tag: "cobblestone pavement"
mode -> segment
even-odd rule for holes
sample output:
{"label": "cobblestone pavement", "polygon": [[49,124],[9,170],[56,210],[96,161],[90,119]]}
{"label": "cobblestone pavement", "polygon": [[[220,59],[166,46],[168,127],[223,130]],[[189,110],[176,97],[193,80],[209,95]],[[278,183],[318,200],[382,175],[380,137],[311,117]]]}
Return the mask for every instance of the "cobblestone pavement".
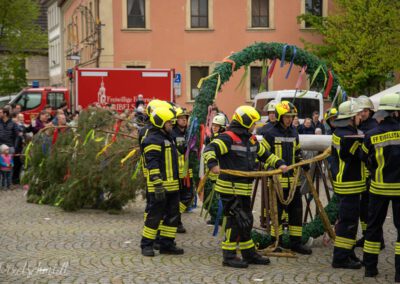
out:
{"label": "cobblestone pavement", "polygon": [[[212,227],[205,225],[205,221],[199,216],[199,208],[190,213],[184,214],[183,220],[188,230],[187,234],[178,235],[177,243],[185,249],[184,256],[175,256],[157,255],[153,258],[145,258],[140,255],[139,243],[143,219],[144,202],[138,201],[130,206],[120,215],[111,215],[104,212],[92,210],[82,210],[72,213],[67,213],[56,207],[35,205],[26,203],[21,189],[0,193],[0,283],[185,283],[392,283],[394,276],[394,250],[393,246],[395,231],[390,216],[385,228],[386,249],[381,253],[379,266],[380,274],[376,279],[363,279],[363,270],[353,271],[339,269],[335,270],[330,267],[332,246],[325,247],[320,239],[314,241],[314,253],[310,256],[301,256],[295,259],[281,258],[273,258],[270,266],[252,266],[244,270],[226,268],[221,265],[221,252],[219,246],[220,239],[211,236]],[[361,250],[357,248],[357,254],[361,256]]]}

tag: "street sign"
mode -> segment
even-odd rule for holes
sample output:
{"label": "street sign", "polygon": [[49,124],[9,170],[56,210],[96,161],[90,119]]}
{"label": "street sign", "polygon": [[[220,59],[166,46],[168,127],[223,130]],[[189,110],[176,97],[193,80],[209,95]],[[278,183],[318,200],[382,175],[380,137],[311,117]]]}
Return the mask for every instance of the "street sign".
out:
{"label": "street sign", "polygon": [[181,74],[180,73],[177,73],[175,74],[174,83],[181,83]]}

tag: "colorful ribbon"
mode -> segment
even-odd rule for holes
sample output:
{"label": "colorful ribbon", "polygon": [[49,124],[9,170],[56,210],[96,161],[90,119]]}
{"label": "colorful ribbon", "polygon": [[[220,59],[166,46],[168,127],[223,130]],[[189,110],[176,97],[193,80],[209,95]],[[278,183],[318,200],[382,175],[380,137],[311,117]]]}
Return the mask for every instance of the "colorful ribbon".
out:
{"label": "colorful ribbon", "polygon": [[122,163],[120,164],[123,164],[136,153],[136,149],[134,149],[128,153],[120,162]]}
{"label": "colorful ribbon", "polygon": [[294,60],[297,52],[297,50],[295,46],[293,46],[293,51],[291,61],[289,67],[289,68],[285,77],[285,79],[288,79],[289,76],[292,68],[294,64]]}
{"label": "colorful ribbon", "polygon": [[231,73],[233,73],[235,69],[236,65],[236,62],[229,58],[229,56],[225,57],[223,60],[223,62],[230,63],[232,65],[231,68]]}
{"label": "colorful ribbon", "polygon": [[271,63],[269,68],[268,69],[268,78],[271,78],[273,74],[277,60],[277,58],[274,58]]}
{"label": "colorful ribbon", "polygon": [[300,89],[303,79],[305,73],[307,69],[307,65],[303,66],[299,74],[299,75],[298,79],[296,83],[295,89]]}
{"label": "colorful ribbon", "polygon": [[324,98],[327,98],[328,97],[333,85],[333,75],[331,71],[332,70],[328,70],[328,81],[327,86],[324,93]]}
{"label": "colorful ribbon", "polygon": [[285,62],[286,52],[288,46],[286,43],[283,47],[282,53],[280,66],[281,68],[284,67]]}
{"label": "colorful ribbon", "polygon": [[204,81],[209,79],[217,75],[217,83],[215,92],[215,96],[214,96],[216,99],[221,83],[221,77],[219,73],[217,72],[216,72],[209,75],[200,79],[197,86],[198,89],[201,89],[202,85]]}

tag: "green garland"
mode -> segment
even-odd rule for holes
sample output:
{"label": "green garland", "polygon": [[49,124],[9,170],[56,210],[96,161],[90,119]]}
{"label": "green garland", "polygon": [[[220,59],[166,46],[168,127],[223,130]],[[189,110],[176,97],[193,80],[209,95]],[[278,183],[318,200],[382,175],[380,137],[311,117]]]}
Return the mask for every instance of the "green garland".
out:
{"label": "green garland", "polygon": [[[228,82],[233,72],[244,66],[248,66],[253,62],[258,60],[262,61],[268,59],[272,60],[281,58],[285,44],[276,42],[270,43],[260,42],[249,46],[242,50],[229,56],[229,59],[235,62],[234,70],[232,70],[232,63],[226,62],[218,65],[213,71],[211,76],[203,82],[199,94],[196,98],[192,114],[191,121],[197,120],[197,125],[194,130],[197,137],[199,138],[199,126],[207,121],[208,107],[214,102],[216,90],[219,91],[224,84]],[[325,80],[324,73],[328,75],[328,69],[326,63],[314,55],[296,46],[297,52],[293,62],[296,66],[307,66],[306,73],[312,76],[320,66],[324,72],[319,72],[315,80],[316,83],[322,85]],[[309,237],[317,237],[323,234],[323,227],[321,221],[318,216],[312,222],[303,227],[303,241],[307,241]],[[337,199],[334,197],[325,209],[332,224],[336,220],[337,212]],[[198,158],[196,153],[192,153],[190,157],[190,164],[194,170],[194,179],[197,184],[199,179],[198,174]],[[265,243],[271,237],[266,235],[259,236],[256,232],[252,232],[257,244]],[[338,79],[332,71],[333,79],[333,85],[329,95],[331,99],[335,94],[338,84]],[[285,59],[286,62],[290,62],[293,54],[293,48],[287,48]],[[197,139],[197,147],[199,140]]]}

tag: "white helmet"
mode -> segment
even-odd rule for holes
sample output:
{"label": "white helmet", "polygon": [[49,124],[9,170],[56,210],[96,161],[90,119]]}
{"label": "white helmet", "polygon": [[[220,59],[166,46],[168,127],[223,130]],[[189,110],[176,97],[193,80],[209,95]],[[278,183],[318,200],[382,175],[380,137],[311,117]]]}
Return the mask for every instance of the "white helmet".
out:
{"label": "white helmet", "polygon": [[212,123],[215,124],[219,125],[223,127],[227,126],[225,125],[227,124],[225,115],[221,114],[217,114],[213,119]]}
{"label": "white helmet", "polygon": [[277,101],[273,100],[272,100],[264,106],[263,111],[270,112],[275,112],[275,107],[277,103]]}
{"label": "white helmet", "polygon": [[374,106],[371,100],[366,96],[363,95],[357,98],[357,102],[362,109],[367,109],[374,110]]}
{"label": "white helmet", "polygon": [[353,99],[349,100],[340,104],[339,107],[338,111],[338,115],[337,119],[339,120],[356,116],[356,115],[364,109],[360,107],[360,106],[357,99]]}

